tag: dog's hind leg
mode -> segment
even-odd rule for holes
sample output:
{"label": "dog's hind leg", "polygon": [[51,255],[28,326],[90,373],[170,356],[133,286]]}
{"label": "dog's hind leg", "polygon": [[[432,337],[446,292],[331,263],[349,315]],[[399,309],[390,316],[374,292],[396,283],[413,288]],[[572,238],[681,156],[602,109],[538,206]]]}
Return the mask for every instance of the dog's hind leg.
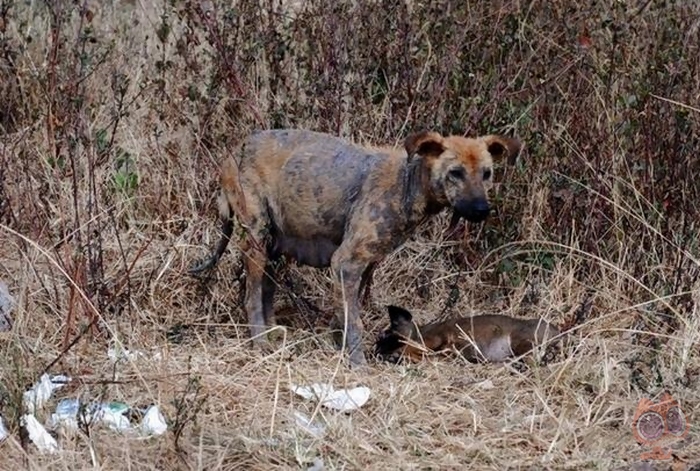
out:
{"label": "dog's hind leg", "polygon": [[265,313],[265,295],[270,295],[269,285],[266,287],[266,271],[269,262],[268,253],[268,242],[264,219],[260,217],[251,216],[247,225],[247,231],[240,244],[246,276],[245,296],[244,303],[250,329],[251,336],[255,345],[262,346],[266,344],[266,339],[262,334],[266,330]]}

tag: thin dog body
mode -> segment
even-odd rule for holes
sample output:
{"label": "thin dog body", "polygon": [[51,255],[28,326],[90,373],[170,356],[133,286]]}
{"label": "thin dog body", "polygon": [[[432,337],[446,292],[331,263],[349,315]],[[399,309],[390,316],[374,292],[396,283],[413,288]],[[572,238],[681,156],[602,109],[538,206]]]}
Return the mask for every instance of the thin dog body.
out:
{"label": "thin dog body", "polygon": [[234,216],[246,231],[239,241],[246,273],[245,306],[254,342],[259,345],[266,341],[261,335],[267,326],[274,326],[273,301],[276,286],[272,262],[284,255],[300,264],[319,268],[331,267],[338,290],[336,299],[345,299],[346,307],[336,311],[342,326],[346,324],[345,346],[349,352],[351,366],[359,366],[366,362],[362,347],[363,326],[360,314],[360,294],[367,284],[376,265],[415,232],[419,225],[445,208],[451,208],[455,216],[477,223],[485,220],[491,211],[486,193],[492,185],[493,159],[508,158],[509,162],[519,153],[521,145],[517,139],[491,135],[475,138],[456,136],[445,137],[435,132],[420,132],[407,137],[402,148],[361,146],[331,135],[312,131],[288,129],[253,132],[243,141],[238,150],[223,162],[220,182],[219,211],[222,222],[222,237],[212,256],[189,272],[196,273],[214,266],[223,254],[233,233]]}

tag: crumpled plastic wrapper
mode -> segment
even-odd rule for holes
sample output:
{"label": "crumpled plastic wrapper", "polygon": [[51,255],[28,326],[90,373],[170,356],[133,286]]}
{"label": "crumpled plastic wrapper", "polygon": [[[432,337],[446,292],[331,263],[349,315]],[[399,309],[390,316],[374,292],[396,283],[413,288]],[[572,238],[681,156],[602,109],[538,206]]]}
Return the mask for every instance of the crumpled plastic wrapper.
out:
{"label": "crumpled plastic wrapper", "polygon": [[26,409],[29,414],[34,414],[37,410],[42,408],[44,404],[52,395],[54,391],[64,386],[70,381],[70,377],[63,375],[55,375],[51,376],[45,372],[36,384],[29,390],[24,393],[24,404]]}
{"label": "crumpled plastic wrapper", "polygon": [[291,390],[306,399],[311,399],[316,398],[325,407],[346,412],[360,408],[369,400],[370,394],[370,389],[363,386],[350,389],[341,389],[335,390],[332,385],[323,383],[315,383],[309,386],[305,386],[291,385]]}
{"label": "crumpled plastic wrapper", "polygon": [[9,436],[9,432],[8,432],[3,420],[2,416],[0,416],[0,443],[1,443]]}
{"label": "crumpled plastic wrapper", "polygon": [[[81,409],[82,404],[78,398],[68,398],[59,401],[55,412],[51,417],[49,424],[53,428],[62,425],[72,429],[77,429],[79,420],[88,423],[102,422],[111,429],[117,431],[137,430],[126,415],[133,410],[129,405],[121,402],[108,402],[87,404]],[[138,428],[143,436],[148,437],[161,435],[167,431],[167,424],[157,405],[151,405],[145,411]]]}
{"label": "crumpled plastic wrapper", "polygon": [[30,439],[41,452],[55,453],[59,451],[59,446],[55,439],[47,431],[39,421],[35,418],[33,414],[24,414],[21,419],[22,424],[28,433]]}

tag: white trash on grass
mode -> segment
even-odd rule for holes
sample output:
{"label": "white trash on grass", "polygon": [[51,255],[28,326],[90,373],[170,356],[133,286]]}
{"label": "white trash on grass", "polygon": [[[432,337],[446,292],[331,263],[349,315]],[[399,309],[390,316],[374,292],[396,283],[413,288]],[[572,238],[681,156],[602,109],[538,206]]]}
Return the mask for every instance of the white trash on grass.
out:
{"label": "white trash on grass", "polygon": [[6,428],[4,424],[4,422],[2,416],[0,416],[0,443],[2,443],[9,435],[9,433]]}
{"label": "white trash on grass", "polygon": [[310,399],[317,398],[323,406],[334,409],[346,412],[360,408],[369,400],[370,394],[370,388],[362,386],[350,389],[341,389],[335,390],[332,385],[323,383],[315,383],[309,386],[305,386],[291,385],[291,390],[305,399]]}
{"label": "white trash on grass", "polygon": [[36,410],[41,408],[46,401],[50,398],[54,391],[64,386],[70,381],[70,377],[63,375],[55,375],[51,376],[46,373],[44,373],[36,384],[29,390],[24,393],[24,404],[28,414],[34,414]]}
{"label": "white trash on grass", "polygon": [[0,281],[0,332],[6,332],[12,330],[12,323],[11,312],[14,306],[14,300],[9,291],[8,287],[4,282]]}
{"label": "white trash on grass", "polygon": [[157,405],[150,405],[145,413],[140,426],[142,433],[148,436],[159,436],[166,432],[167,428],[167,424]]}
{"label": "white trash on grass", "polygon": [[59,447],[56,441],[36,419],[33,414],[24,414],[21,419],[21,423],[27,431],[29,438],[41,452],[55,453],[59,451]]}
{"label": "white trash on grass", "polygon": [[108,348],[107,354],[108,358],[114,363],[123,360],[127,360],[134,361],[139,357],[143,356],[143,353],[137,351],[133,352],[124,348],[120,346],[116,346]]}
{"label": "white trash on grass", "polygon": [[325,426],[315,421],[313,421],[307,416],[303,413],[298,411],[293,412],[297,426],[316,438],[321,438],[325,434],[326,428]]}
{"label": "white trash on grass", "polygon": [[[81,402],[77,399],[70,398],[59,401],[55,411],[51,416],[48,422],[49,428],[55,428],[60,424],[70,428],[77,428],[79,413],[81,422],[88,423],[98,421],[106,425],[112,430],[123,431],[137,430],[126,415],[130,411],[143,412],[143,418],[137,429],[146,437],[162,435],[167,429],[167,424],[157,405],[152,405],[144,410],[135,409],[123,403],[118,402],[98,403],[92,403],[81,409]],[[56,441],[36,418],[33,414],[42,407],[55,391],[70,382],[71,378],[65,375],[49,375],[45,373],[33,387],[24,393],[24,404],[26,412],[21,419],[21,424],[27,431],[30,439],[40,451],[53,453],[58,451],[59,447]],[[0,442],[4,440],[8,434],[0,417]]]}
{"label": "white trash on grass", "polygon": [[[119,402],[85,404],[82,408],[78,398],[62,399],[58,404],[55,412],[51,417],[49,423],[52,428],[61,425],[74,429],[78,427],[78,422],[93,424],[100,422],[106,425],[111,429],[117,431],[132,431],[136,429],[126,415],[133,410],[129,405]],[[148,437],[162,435],[167,429],[167,425],[157,406],[153,405],[147,408],[139,428],[142,434]]]}
{"label": "white trash on grass", "polygon": [[101,422],[105,424],[110,428],[114,430],[123,430],[131,427],[130,422],[124,413],[128,412],[129,408],[126,404],[116,402],[92,404],[81,409],[81,404],[79,399],[73,398],[62,399],[57,405],[55,412],[51,415],[48,425],[53,428],[61,424],[73,429],[78,428],[78,419],[80,415],[80,422],[88,424],[93,424],[97,422]]}
{"label": "white trash on grass", "polygon": [[34,413],[43,406],[46,401],[50,398],[54,391],[64,386],[70,381],[70,377],[63,375],[49,375],[45,372],[33,387],[24,393],[23,399],[26,412],[21,419],[21,424],[26,430],[30,439],[37,447],[40,451],[45,452],[54,453],[59,450],[56,440],[52,437],[35,417]]}
{"label": "white trash on grass", "polygon": [[147,354],[141,351],[137,351],[126,349],[120,342],[115,340],[112,346],[108,348],[107,355],[112,363],[116,363],[120,361],[134,361],[140,358],[149,358],[155,360],[162,358],[160,352],[158,352]]}

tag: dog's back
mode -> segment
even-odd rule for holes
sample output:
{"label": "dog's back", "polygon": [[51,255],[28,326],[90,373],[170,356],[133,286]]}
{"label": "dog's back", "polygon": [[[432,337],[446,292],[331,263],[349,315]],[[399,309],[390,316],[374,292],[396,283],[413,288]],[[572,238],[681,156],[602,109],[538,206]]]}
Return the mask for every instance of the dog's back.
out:
{"label": "dog's back", "polygon": [[[390,154],[367,149],[336,136],[312,131],[289,129],[291,130],[270,130],[254,132],[243,143],[236,158],[242,179],[247,183],[253,183],[269,190],[267,196],[289,203],[299,202],[308,206],[320,203],[330,206],[345,202],[355,197],[368,175],[376,165],[388,158]],[[285,198],[293,198],[287,202]]]}

